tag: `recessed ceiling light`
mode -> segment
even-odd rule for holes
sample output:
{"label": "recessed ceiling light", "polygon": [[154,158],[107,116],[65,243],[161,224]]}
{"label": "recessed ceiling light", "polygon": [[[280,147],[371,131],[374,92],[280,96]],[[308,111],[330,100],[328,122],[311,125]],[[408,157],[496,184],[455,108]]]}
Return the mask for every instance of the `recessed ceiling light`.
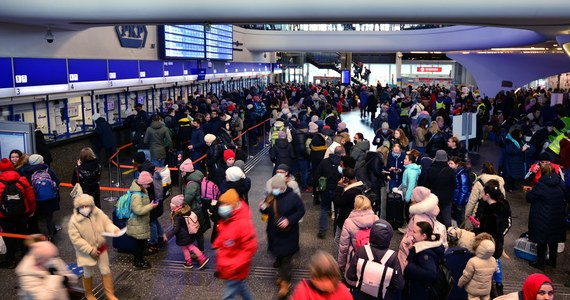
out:
{"label": "recessed ceiling light", "polygon": [[558,47],[558,44],[553,44],[553,47]]}

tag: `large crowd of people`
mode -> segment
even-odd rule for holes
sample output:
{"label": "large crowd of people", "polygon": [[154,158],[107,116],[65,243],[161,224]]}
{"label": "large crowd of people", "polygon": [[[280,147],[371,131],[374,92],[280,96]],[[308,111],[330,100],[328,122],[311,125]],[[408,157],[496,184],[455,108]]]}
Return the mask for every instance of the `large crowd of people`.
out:
{"label": "large crowd of people", "polygon": [[[129,212],[126,235],[133,240],[133,266],[141,270],[152,266],[143,256],[157,252],[173,235],[184,253],[184,268],[204,268],[215,256],[216,277],[224,280],[224,299],[253,299],[245,280],[258,245],[250,207],[258,209],[267,226],[268,251],[276,258],[278,298],[310,299],[445,299],[434,286],[441,283],[442,263],[449,244],[447,230],[451,227],[465,228],[475,235],[471,250],[474,254],[455,283],[471,299],[553,299],[553,284],[547,276],[532,274],[517,295],[503,295],[502,261],[505,236],[512,224],[509,197],[514,190],[523,189],[530,204],[529,239],[537,244],[537,260],[529,264],[540,271],[557,267],[557,247],[566,240],[566,207],[570,199],[568,174],[570,170],[570,103],[567,94],[563,104],[550,105],[550,94],[558,91],[535,89],[500,92],[494,99],[482,98],[460,87],[426,86],[406,87],[293,84],[275,84],[216,95],[211,93],[165,101],[163,113],[147,114],[138,103],[124,121],[136,150],[132,158],[136,174],[127,194]],[[0,222],[3,232],[22,234],[42,233],[47,241],[30,243],[30,249],[19,263],[15,253],[24,249],[17,238],[4,237],[7,250],[0,268],[15,268],[20,279],[21,293],[30,299],[38,299],[37,285],[52,286],[53,299],[64,299],[62,290],[76,279],[63,269],[51,241],[60,228],[53,222],[53,212],[59,209],[59,179],[42,154],[25,154],[16,149],[0,162]],[[79,191],[74,194],[74,209],[67,231],[75,249],[78,265],[84,267],[83,285],[86,299],[93,299],[93,274],[95,265],[100,270],[107,299],[115,299],[104,234],[121,235],[121,231],[101,209],[99,186],[102,168],[95,151],[88,147],[81,149],[71,180]],[[305,215],[304,195],[320,210],[317,239],[334,238],[335,253],[318,252],[311,257],[309,278],[291,289],[293,257],[299,251],[300,223]],[[243,172],[248,150],[267,140],[270,147],[269,155],[274,165],[260,204],[253,203],[249,195],[252,181]],[[483,139],[496,143],[501,149],[499,166],[483,161],[481,175],[471,171]],[[452,116],[470,112],[476,120],[476,137],[465,141],[453,134]],[[104,116],[93,114],[96,130],[108,159],[117,146]],[[343,122],[343,113],[359,108],[361,120],[372,127],[374,136],[351,131],[350,124]],[[166,165],[177,167],[183,192],[169,200],[171,192],[160,171]],[[172,230],[165,233],[159,220],[168,200]],[[403,235],[398,249],[389,249],[394,232]],[[211,228],[212,253],[205,247],[204,235]],[[268,126],[255,126],[269,119]]]}

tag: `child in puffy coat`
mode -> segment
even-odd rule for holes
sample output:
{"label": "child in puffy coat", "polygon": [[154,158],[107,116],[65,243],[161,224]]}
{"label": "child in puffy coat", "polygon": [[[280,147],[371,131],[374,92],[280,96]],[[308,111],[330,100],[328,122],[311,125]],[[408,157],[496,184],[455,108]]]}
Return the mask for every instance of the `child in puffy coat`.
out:
{"label": "child in puffy coat", "polygon": [[458,281],[458,287],[460,288],[464,287],[468,295],[468,300],[485,300],[490,299],[491,286],[493,275],[497,267],[497,263],[493,256],[495,249],[494,240],[490,234],[486,233],[481,233],[475,237],[473,244],[473,252],[476,254],[468,262],[463,272],[463,274]]}
{"label": "child in puffy coat", "polygon": [[[184,195],[178,195],[172,198],[170,206],[171,208],[171,216],[173,227],[167,235],[169,238],[176,235],[176,244],[181,247],[185,258],[184,268],[191,269],[193,268],[191,252],[195,254],[198,258],[199,264],[199,270],[205,267],[209,260],[205,255],[194,243],[196,240],[196,234],[190,234],[188,228],[185,218],[190,216],[192,211],[189,205],[184,202]],[[197,217],[195,222],[198,222]]]}

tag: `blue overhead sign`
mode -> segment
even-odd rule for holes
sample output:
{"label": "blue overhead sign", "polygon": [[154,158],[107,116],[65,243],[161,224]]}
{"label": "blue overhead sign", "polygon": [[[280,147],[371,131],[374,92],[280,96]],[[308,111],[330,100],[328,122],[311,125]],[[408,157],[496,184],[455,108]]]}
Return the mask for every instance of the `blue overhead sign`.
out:
{"label": "blue overhead sign", "polygon": [[139,77],[142,78],[149,78],[162,77],[164,76],[163,69],[163,61],[158,61],[140,60],[139,63]]}
{"label": "blue overhead sign", "polygon": [[172,76],[179,76],[188,75],[188,69],[184,69],[184,62],[180,61],[164,61],[163,63],[164,75],[165,77]]}
{"label": "blue overhead sign", "polygon": [[67,68],[66,59],[50,58],[14,58],[14,81],[16,87],[37,86],[45,85],[66,84],[68,83],[67,76]]}
{"label": "blue overhead sign", "polygon": [[139,64],[138,60],[108,60],[108,68],[109,72],[108,77],[109,80],[134,79],[139,79]]}
{"label": "blue overhead sign", "polygon": [[68,77],[70,83],[77,82],[104,81],[108,80],[107,65],[107,60],[101,59],[68,59]]}
{"label": "blue overhead sign", "polygon": [[0,88],[13,88],[14,86],[12,74],[12,59],[10,58],[0,58]]}

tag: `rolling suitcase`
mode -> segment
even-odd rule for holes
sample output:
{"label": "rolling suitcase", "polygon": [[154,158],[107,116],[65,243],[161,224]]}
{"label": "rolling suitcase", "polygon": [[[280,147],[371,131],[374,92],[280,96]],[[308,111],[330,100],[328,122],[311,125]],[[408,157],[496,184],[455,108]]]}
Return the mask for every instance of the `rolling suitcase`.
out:
{"label": "rolling suitcase", "polygon": [[[135,250],[136,246],[136,240],[132,237],[125,234],[121,236],[113,238],[112,243],[113,247],[120,253],[131,253]],[[119,219],[116,215],[114,210],[113,213],[112,219],[114,225],[121,229],[127,226],[128,219]]]}
{"label": "rolling suitcase", "polygon": [[403,226],[404,219],[403,218],[403,212],[404,202],[401,195],[390,191],[387,195],[386,216],[386,220],[390,223],[394,230],[396,230]]}
{"label": "rolling suitcase", "polygon": [[451,271],[453,277],[456,284],[454,286],[447,300],[462,300],[467,299],[467,294],[463,288],[458,288],[457,283],[462,275],[464,269],[467,264],[468,260],[474,255],[465,248],[459,247],[450,247],[445,251],[444,258],[445,263]]}

